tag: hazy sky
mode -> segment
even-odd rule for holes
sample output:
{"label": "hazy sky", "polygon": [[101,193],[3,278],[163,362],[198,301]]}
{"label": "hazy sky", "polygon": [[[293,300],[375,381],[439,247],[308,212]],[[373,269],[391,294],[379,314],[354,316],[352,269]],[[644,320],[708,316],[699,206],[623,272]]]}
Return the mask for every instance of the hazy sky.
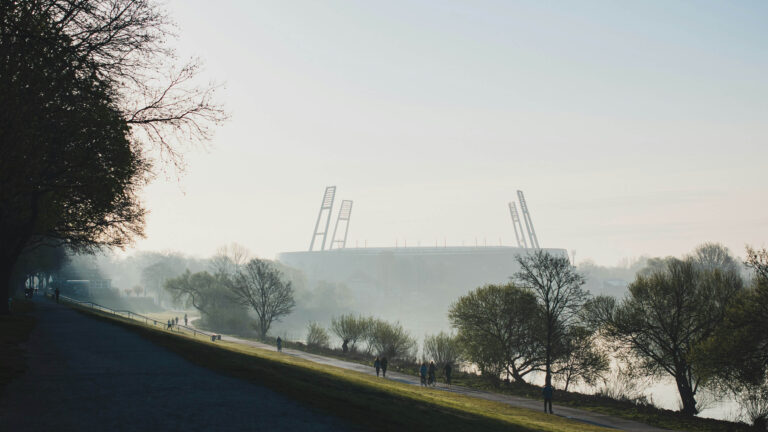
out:
{"label": "hazy sky", "polygon": [[182,56],[197,55],[207,63],[204,77],[227,84],[220,96],[233,118],[218,131],[209,149],[188,152],[188,170],[178,181],[159,178],[144,194],[149,210],[147,238],[136,243],[139,250],[171,249],[207,257],[221,244],[238,241],[263,257],[307,248],[325,185],[337,185],[337,200],[354,199],[348,246],[367,240],[369,246],[421,245],[483,243],[512,245],[515,239],[506,203],[524,189],[541,245],[576,250],[576,261],[589,258],[605,264],[640,255],[681,255],[704,241],[719,241],[741,255],[745,244],[765,246],[768,238],[768,3],[763,1],[556,2],[524,1],[173,1],[167,7],[179,26],[178,50]]}

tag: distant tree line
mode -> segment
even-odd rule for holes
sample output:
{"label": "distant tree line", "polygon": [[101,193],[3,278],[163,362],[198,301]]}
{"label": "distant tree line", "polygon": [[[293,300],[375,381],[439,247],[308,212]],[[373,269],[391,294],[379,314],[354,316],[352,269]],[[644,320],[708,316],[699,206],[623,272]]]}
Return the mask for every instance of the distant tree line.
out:
{"label": "distant tree line", "polygon": [[517,258],[520,269],[509,284],[483,286],[458,299],[450,309],[449,318],[457,333],[460,356],[475,365],[482,375],[495,382],[505,378],[523,383],[531,373],[543,373],[546,383],[557,382],[567,391],[569,385],[581,382],[593,385],[606,379],[612,357],[626,364],[626,370],[638,377],[670,377],[674,382],[679,394],[682,414],[698,414],[697,396],[705,388],[735,397],[756,426],[765,427],[768,414],[768,251],[748,248],[746,265],[752,274],[745,280],[742,265],[722,245],[706,243],[684,258],[651,258],[630,284],[623,300],[608,296],[593,297],[583,290],[584,279],[565,258],[539,251]]}
{"label": "distant tree line", "polygon": [[[280,270],[270,261],[253,258],[249,259],[247,250],[237,245],[221,248],[218,253],[212,260],[212,273],[205,271],[192,274],[189,270],[177,277],[164,281],[164,288],[172,294],[174,300],[196,308],[202,315],[202,324],[220,331],[242,330],[243,324],[249,322],[261,338],[265,338],[273,323],[290,313],[295,307],[294,292],[291,282],[286,280]],[[248,310],[255,314],[255,320],[249,319]]]}

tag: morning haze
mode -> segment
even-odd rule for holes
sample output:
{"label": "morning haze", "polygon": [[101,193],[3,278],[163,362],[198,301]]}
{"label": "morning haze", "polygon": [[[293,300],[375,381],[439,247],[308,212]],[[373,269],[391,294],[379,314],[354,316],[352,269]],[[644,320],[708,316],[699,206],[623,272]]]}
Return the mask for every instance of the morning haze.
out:
{"label": "morning haze", "polygon": [[23,431],[180,430],[362,430],[729,431],[768,430],[768,186],[765,181],[768,129],[768,2],[474,1],[356,1],[6,0],[0,3],[0,426]]}
{"label": "morning haze", "polygon": [[753,233],[768,232],[768,209],[762,177],[766,155],[767,61],[761,45],[766,39],[761,3],[729,5],[707,2],[691,7],[659,1],[632,6],[603,2],[545,5],[536,2],[463,4],[459,2],[390,2],[380,5],[339,2],[229,2],[212,9],[207,2],[169,4],[184,36],[179,51],[205,57],[208,74],[226,81],[225,96],[233,119],[219,130],[209,152],[194,151],[188,154],[189,169],[178,183],[154,182],[143,194],[150,209],[147,238],[136,243],[139,250],[175,249],[206,257],[224,242],[239,241],[264,257],[307,248],[322,187],[335,183],[356,206],[349,239],[394,247],[395,241],[428,244],[445,239],[455,245],[474,243],[475,238],[512,245],[514,237],[506,206],[518,188],[526,191],[543,245],[577,250],[577,257],[613,265],[622,259],[647,255],[680,255],[706,239],[720,242],[740,253],[746,243],[764,244]]}

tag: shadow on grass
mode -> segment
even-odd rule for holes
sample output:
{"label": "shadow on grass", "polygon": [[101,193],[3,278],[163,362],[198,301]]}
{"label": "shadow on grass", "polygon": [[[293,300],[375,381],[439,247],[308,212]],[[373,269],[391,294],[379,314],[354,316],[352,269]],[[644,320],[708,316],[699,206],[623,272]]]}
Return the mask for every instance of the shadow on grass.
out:
{"label": "shadow on grass", "polygon": [[358,427],[369,430],[474,431],[530,431],[535,430],[495,419],[435,404],[341,379],[337,377],[304,367],[283,363],[218,347],[212,344],[193,340],[144,327],[88,311],[79,310],[91,317],[121,326],[139,334],[143,337],[178,354],[193,363],[264,386],[317,409],[348,421]]}

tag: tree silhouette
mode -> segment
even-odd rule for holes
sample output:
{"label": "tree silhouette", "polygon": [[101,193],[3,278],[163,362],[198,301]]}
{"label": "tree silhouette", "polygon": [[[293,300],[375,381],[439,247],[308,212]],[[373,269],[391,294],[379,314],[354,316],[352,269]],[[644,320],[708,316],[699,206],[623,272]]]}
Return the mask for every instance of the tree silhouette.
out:
{"label": "tree silhouette", "polygon": [[[16,1],[0,2],[0,142],[3,156],[0,160],[0,297],[7,298],[10,291],[11,271],[21,254],[40,246],[65,244],[75,251],[91,251],[100,246],[124,247],[143,232],[145,212],[136,194],[152,175],[148,152],[163,154],[176,166],[182,166],[177,138],[202,141],[210,136],[210,125],[224,119],[224,114],[212,101],[214,87],[196,88],[187,86],[199,67],[194,62],[176,69],[165,60],[173,54],[165,45],[170,26],[168,19],[152,2],[144,0],[62,0]],[[7,302],[0,300],[0,314],[8,312]]]}

